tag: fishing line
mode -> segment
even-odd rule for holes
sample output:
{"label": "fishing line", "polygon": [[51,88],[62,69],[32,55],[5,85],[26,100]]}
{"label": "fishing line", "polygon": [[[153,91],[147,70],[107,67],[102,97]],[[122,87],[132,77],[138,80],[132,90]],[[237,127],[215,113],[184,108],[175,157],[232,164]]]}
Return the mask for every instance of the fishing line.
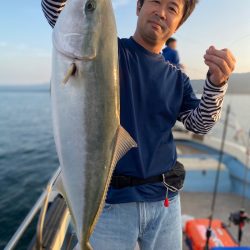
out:
{"label": "fishing line", "polygon": [[206,241],[205,250],[209,250],[209,240],[211,236],[211,229],[213,218],[215,208],[215,204],[218,191],[219,175],[220,177],[222,158],[223,160],[224,148],[227,131],[230,109],[230,105],[228,105],[227,108],[225,121],[224,125],[222,138],[220,151],[219,154],[218,165],[216,173],[215,185],[214,186],[213,197],[211,207],[211,213],[209,217],[209,224],[206,233]]}
{"label": "fishing line", "polygon": [[245,208],[246,197],[247,185],[247,180],[249,169],[250,152],[250,131],[249,129],[248,138],[246,149],[246,159],[244,175],[244,182],[242,198],[241,207],[244,208]]}
{"label": "fishing line", "polygon": [[248,37],[250,37],[250,34],[247,34],[243,36],[235,40],[234,40],[228,44],[228,47],[232,46],[233,45],[234,45],[242,40],[243,40]]}

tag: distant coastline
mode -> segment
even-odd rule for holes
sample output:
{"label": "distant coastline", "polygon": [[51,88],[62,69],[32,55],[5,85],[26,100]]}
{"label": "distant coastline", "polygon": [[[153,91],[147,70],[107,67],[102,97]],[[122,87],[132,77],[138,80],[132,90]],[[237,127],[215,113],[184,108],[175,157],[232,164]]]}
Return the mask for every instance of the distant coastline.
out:
{"label": "distant coastline", "polygon": [[[229,80],[229,85],[227,93],[232,94],[245,94],[249,95],[250,93],[250,72],[248,73],[236,73],[231,76]],[[45,83],[41,84],[36,84],[18,85],[14,85],[0,84],[0,91],[3,92],[50,92],[50,84],[48,83]],[[199,79],[197,80],[191,80],[192,85],[195,92],[195,93],[200,94],[202,93],[204,84],[204,79]]]}
{"label": "distant coastline", "polygon": [[[227,93],[232,94],[245,94],[249,95],[250,93],[250,72],[248,73],[238,73],[232,74],[232,75],[229,80],[229,86],[227,92]],[[191,80],[192,85],[195,92],[196,93],[201,94],[203,90],[204,83],[204,79],[200,80]]]}
{"label": "distant coastline", "polygon": [[42,84],[36,84],[18,85],[0,85],[0,92],[50,92],[50,84],[46,83]]}

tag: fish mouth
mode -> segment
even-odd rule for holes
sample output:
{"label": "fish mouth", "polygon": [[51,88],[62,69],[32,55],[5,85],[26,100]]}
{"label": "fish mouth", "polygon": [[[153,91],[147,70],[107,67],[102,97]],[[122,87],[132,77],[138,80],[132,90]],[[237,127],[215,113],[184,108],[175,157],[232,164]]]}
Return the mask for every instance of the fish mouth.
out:
{"label": "fish mouth", "polygon": [[[88,46],[87,44],[83,44],[83,42],[79,42],[79,41],[83,41],[83,34],[74,33],[70,33],[66,35],[57,34],[53,33],[53,37],[52,39],[54,48],[60,53],[65,56],[72,59],[79,60],[90,61],[95,59],[97,55],[97,49],[95,45]],[[62,42],[63,40],[64,38],[64,42]]]}
{"label": "fish mouth", "polygon": [[95,59],[97,55],[96,50],[94,50],[92,54],[82,56],[76,55],[60,48],[55,45],[54,45],[56,50],[62,54],[63,55],[67,57],[71,58],[75,60],[90,61],[94,60]]}

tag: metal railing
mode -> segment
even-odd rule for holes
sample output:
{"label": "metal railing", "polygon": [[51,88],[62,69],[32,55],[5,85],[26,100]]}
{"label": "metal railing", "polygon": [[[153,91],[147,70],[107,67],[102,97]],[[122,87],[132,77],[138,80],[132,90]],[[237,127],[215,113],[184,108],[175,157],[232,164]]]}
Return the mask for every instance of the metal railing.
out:
{"label": "metal railing", "polygon": [[[34,218],[43,205],[46,198],[48,194],[47,193],[47,188],[40,196],[39,198],[28,214],[23,221],[17,230],[8,243],[4,249],[5,250],[11,250],[15,247]],[[48,183],[48,187],[49,186],[52,188],[55,183],[61,172],[61,171],[60,167],[59,167]]]}

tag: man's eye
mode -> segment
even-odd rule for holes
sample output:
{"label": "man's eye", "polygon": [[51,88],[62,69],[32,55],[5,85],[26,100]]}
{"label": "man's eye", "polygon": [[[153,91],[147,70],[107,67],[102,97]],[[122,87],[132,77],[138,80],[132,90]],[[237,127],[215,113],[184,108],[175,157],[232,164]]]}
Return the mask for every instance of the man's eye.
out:
{"label": "man's eye", "polygon": [[177,9],[173,7],[169,7],[169,9],[172,13],[177,14],[178,13]]}
{"label": "man's eye", "polygon": [[157,0],[152,1],[158,4],[160,4],[160,2],[161,1]]}

